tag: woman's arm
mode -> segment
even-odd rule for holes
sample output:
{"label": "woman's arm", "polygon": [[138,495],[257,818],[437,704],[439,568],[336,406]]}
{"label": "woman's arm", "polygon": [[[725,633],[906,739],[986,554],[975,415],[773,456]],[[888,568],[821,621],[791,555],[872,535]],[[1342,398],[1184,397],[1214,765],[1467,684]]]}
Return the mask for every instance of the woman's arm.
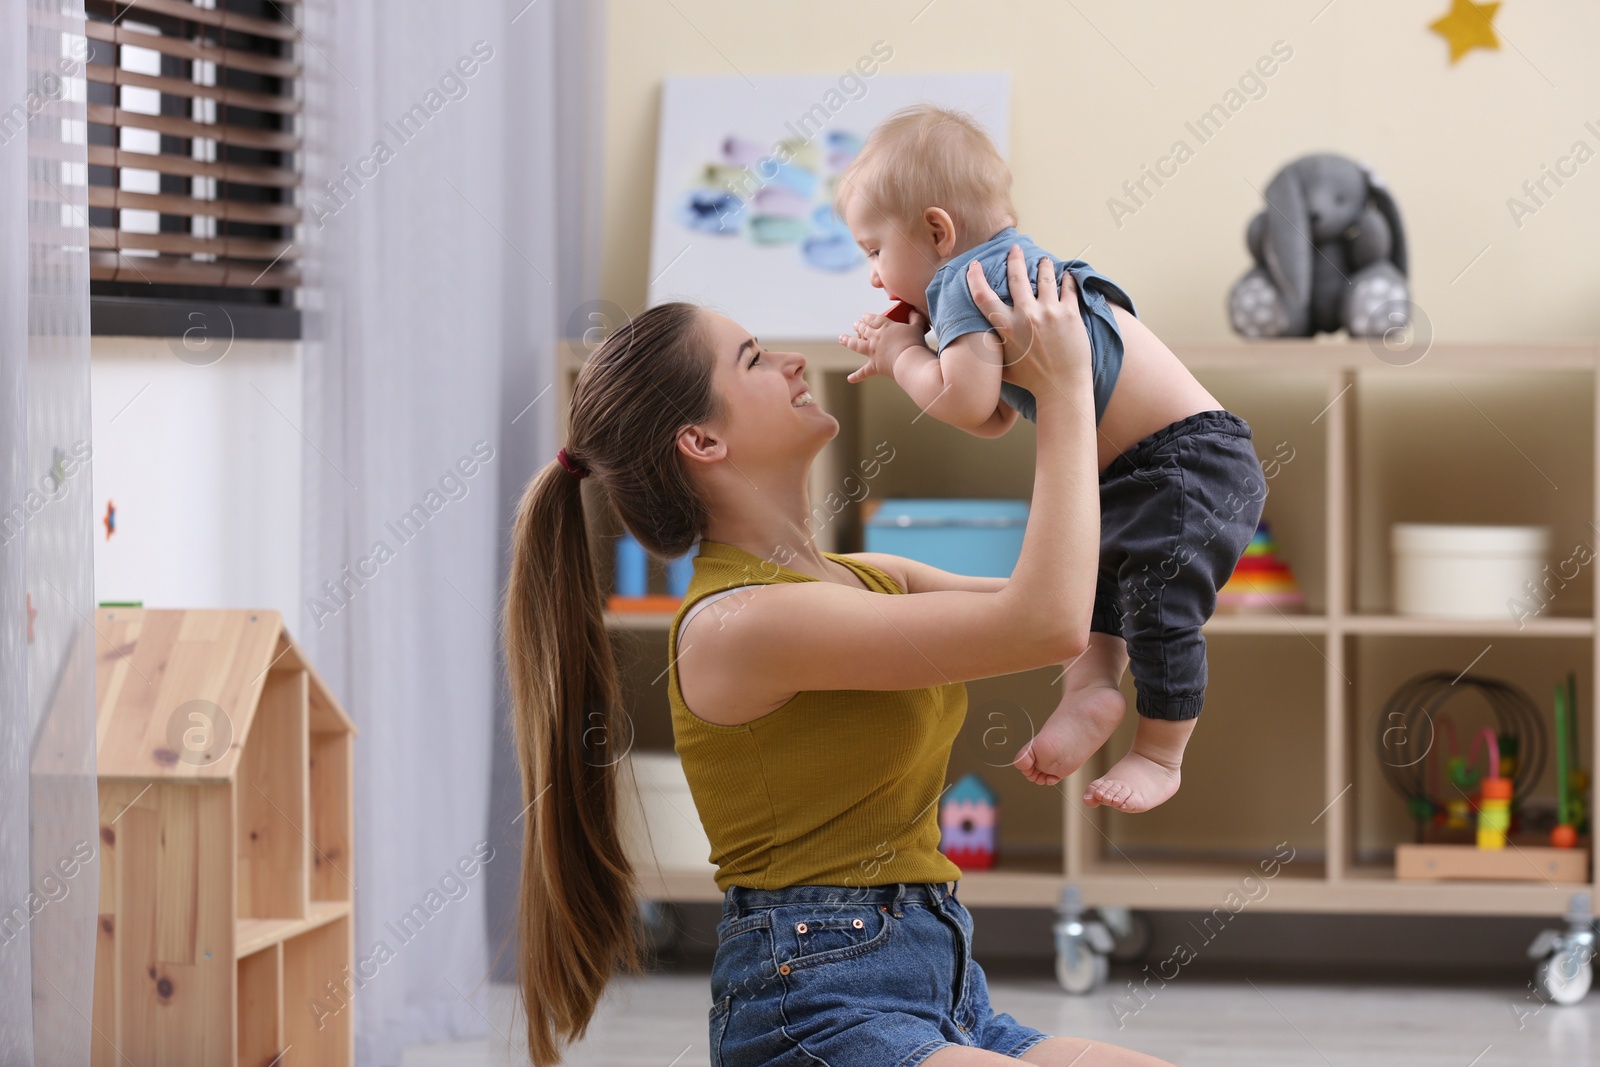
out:
{"label": "woman's arm", "polygon": [[[1053,280],[1033,296],[1020,251],[1008,261],[1016,307],[1001,302],[976,269],[968,274],[975,297],[1005,341],[1006,376],[1034,392],[1038,405],[1037,459],[1032,505],[1019,561],[1010,579],[992,590],[947,589],[890,596],[825,581],[763,586],[734,611],[709,624],[698,619],[683,631],[679,670],[691,669],[716,692],[715,705],[768,709],[799,690],[844,689],[897,690],[964,681],[1033,669],[1073,658],[1086,646],[1099,553],[1099,514],[1094,412],[1088,339],[1071,290],[1059,300]],[[714,722],[743,722],[760,716],[758,712],[716,716]]]}
{"label": "woman's arm", "polygon": [[969,576],[946,571],[916,560],[886,553],[861,552],[849,554],[850,558],[869,564],[888,574],[907,594],[937,590],[959,590],[983,592],[996,592],[1004,587],[1008,578]]}

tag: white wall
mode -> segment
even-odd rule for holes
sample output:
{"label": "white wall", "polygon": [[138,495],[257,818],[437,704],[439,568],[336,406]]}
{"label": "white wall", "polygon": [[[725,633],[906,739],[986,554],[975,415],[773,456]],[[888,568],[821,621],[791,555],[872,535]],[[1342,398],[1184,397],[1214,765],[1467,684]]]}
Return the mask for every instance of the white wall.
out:
{"label": "white wall", "polygon": [[[93,338],[91,360],[96,600],[142,600],[147,607],[271,608],[281,611],[292,634],[299,632],[301,364],[299,343],[235,341],[221,360],[203,367],[180,360],[164,338]],[[108,501],[116,503],[116,530],[108,538],[103,521]]]}

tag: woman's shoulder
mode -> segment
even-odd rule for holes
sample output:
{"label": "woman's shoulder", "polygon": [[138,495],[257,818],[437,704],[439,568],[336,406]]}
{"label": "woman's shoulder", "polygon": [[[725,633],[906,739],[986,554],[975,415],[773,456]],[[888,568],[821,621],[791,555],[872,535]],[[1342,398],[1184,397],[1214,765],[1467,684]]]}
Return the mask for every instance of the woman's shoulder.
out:
{"label": "woman's shoulder", "polygon": [[829,553],[824,554],[862,574],[876,580],[878,591],[889,593],[905,593],[911,589],[907,565],[909,561],[902,557],[884,553],[858,552],[849,554]]}
{"label": "woman's shoulder", "polygon": [[865,567],[891,578],[898,592],[915,593],[940,591],[997,592],[1006,586],[1008,578],[968,575],[947,571],[915,559],[882,553],[861,552],[838,558],[849,560],[858,566]]}
{"label": "woman's shoulder", "polygon": [[[807,583],[821,580],[789,568],[780,553],[762,557],[723,542],[701,542],[699,553],[703,560],[696,565],[695,579],[691,583],[688,600],[713,592],[751,585]],[[908,559],[883,553],[837,553],[824,551],[824,556],[849,568],[877,591],[889,593],[909,591]]]}

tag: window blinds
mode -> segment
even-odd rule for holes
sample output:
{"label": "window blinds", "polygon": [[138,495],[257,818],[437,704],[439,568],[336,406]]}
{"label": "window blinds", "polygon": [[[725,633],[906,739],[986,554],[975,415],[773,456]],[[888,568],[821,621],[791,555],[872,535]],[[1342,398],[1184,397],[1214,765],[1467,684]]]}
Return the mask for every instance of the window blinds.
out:
{"label": "window blinds", "polygon": [[295,228],[298,222],[300,74],[294,4],[284,0],[87,0],[88,140],[91,278],[97,295],[292,305],[300,278],[296,263]]}

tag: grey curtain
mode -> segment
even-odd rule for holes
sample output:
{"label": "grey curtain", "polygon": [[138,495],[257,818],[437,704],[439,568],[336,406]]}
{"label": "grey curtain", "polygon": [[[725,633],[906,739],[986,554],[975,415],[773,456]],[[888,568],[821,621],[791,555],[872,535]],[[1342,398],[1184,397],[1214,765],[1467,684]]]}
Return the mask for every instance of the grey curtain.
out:
{"label": "grey curtain", "polygon": [[[501,403],[506,456],[500,471],[500,574],[502,585],[509,568],[509,539],[514,507],[533,472],[551,459],[559,445],[554,383],[556,338],[580,336],[596,324],[615,326],[619,311],[599,299],[600,193],[603,122],[603,55],[607,5],[601,0],[541,0],[517,20],[523,31],[526,49],[517,68],[520,83],[510,89],[520,105],[511,112],[508,145],[519,194],[525,196],[532,255],[551,279],[548,286],[537,280],[523,292],[528,302],[508,309],[517,356],[507,364]],[[497,667],[497,718],[493,753],[490,839],[499,855],[512,858],[488,871],[488,905],[494,981],[515,982],[514,927],[522,833],[520,780],[514,754],[503,663]],[[512,0],[519,10],[528,0]]]}
{"label": "grey curtain", "polygon": [[[304,5],[307,117],[305,435],[302,631],[298,636],[357,724],[355,899],[357,1061],[364,1065],[398,1065],[405,1044],[474,1036],[523,1044],[490,1020],[485,994],[504,919],[490,921],[486,902],[516,880],[517,803],[506,810],[495,754],[505,748],[497,646],[504,535],[516,494],[539,456],[553,453],[552,354],[562,296],[586,270],[557,256],[557,101],[558,25],[590,25],[597,15],[576,2],[341,0]],[[401,939],[400,918],[427,914],[421,934]]]}
{"label": "grey curtain", "polygon": [[78,1065],[89,1062],[99,869],[94,714],[94,658],[89,376],[87,184],[82,1],[0,0],[0,606],[0,954],[0,1064]]}

